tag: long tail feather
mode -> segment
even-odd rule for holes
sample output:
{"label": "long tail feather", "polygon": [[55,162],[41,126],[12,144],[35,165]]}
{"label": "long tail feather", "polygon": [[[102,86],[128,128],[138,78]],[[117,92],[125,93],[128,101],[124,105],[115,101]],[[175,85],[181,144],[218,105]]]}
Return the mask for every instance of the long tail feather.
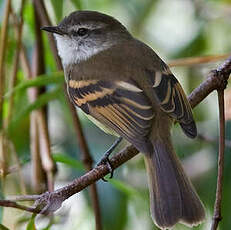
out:
{"label": "long tail feather", "polygon": [[145,159],[148,175],[151,209],[152,217],[155,223],[162,229],[172,228],[177,222],[181,222],[187,225],[193,226],[202,222],[205,217],[204,207],[194,189],[191,183],[184,172],[179,160],[172,147],[170,139],[164,140],[164,141],[159,139],[153,142],[153,153],[147,154],[145,155]]}

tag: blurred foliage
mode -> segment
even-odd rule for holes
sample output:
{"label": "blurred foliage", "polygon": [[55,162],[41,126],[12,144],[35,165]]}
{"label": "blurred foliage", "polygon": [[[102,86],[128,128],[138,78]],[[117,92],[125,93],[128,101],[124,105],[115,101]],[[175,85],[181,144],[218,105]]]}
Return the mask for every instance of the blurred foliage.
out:
{"label": "blurred foliage", "polygon": [[[156,0],[119,0],[115,1],[109,0],[45,0],[45,4],[52,22],[59,23],[62,18],[75,10],[83,9],[100,11],[112,15],[122,22],[135,36],[151,46],[165,61],[176,58],[229,53],[231,49],[231,0],[164,0],[160,1]],[[17,43],[12,18],[10,17],[5,63],[4,120],[9,114],[9,99],[13,94],[14,102],[12,116],[6,132],[10,144],[8,149],[10,157],[14,151],[18,157],[28,193],[32,193],[30,173],[30,147],[29,116],[32,111],[47,105],[48,123],[54,161],[58,164],[58,171],[56,179],[56,186],[60,187],[85,172],[80,155],[81,151],[78,145],[72,123],[70,112],[65,99],[62,86],[64,81],[63,73],[57,71],[55,63],[46,34],[43,34],[44,51],[44,58],[46,65],[46,73],[32,80],[28,80],[21,64],[18,70],[16,85],[13,90],[9,88],[9,83],[13,65]],[[99,195],[104,227],[105,230],[128,229],[154,229],[149,212],[149,199],[143,160],[141,154],[115,171],[115,178],[108,183],[98,182]],[[211,217],[215,198],[217,167],[217,154],[218,148],[217,141],[210,143],[198,139],[190,140],[184,136],[177,124],[173,131],[173,139],[177,153],[184,160],[185,166],[206,208],[208,216],[205,223],[194,229],[207,229],[211,222]],[[48,223],[32,215],[23,214],[19,211],[16,215],[12,215],[9,209],[0,209],[1,222],[0,229],[80,229],[78,230],[93,229],[94,223],[94,215],[87,189],[76,196],[76,200],[70,203],[65,214],[61,212],[57,214],[58,218]],[[194,110],[199,132],[203,134],[216,139],[218,135],[218,108],[215,93],[213,93]],[[107,135],[93,125],[83,114],[79,112],[85,135],[95,162],[99,160],[102,154],[116,138]],[[190,67],[179,67],[171,69],[182,83],[187,93],[191,92],[203,79],[210,69],[216,68],[218,62]],[[22,42],[31,65],[33,63],[35,32],[35,22],[32,1],[27,0],[24,9],[23,16],[24,22]],[[231,201],[231,172],[230,168],[231,160],[230,149],[227,148],[225,161],[224,192],[222,211],[223,217],[219,230],[225,230],[230,229],[231,223],[230,213]],[[6,184],[0,195],[20,193],[18,178],[18,173],[11,173],[6,179]],[[27,91],[34,87],[45,87],[44,93],[38,96],[34,102],[29,101]],[[0,28],[2,25],[6,0],[0,0]],[[12,9],[19,15],[19,6],[21,1],[12,0]],[[231,122],[227,121],[226,139],[231,141]],[[14,165],[14,161],[9,157],[7,165]],[[175,229],[189,229],[179,224]]]}
{"label": "blurred foliage", "polygon": [[36,215],[34,214],[33,213],[30,219],[26,228],[26,230],[36,230],[35,221],[35,219]]}

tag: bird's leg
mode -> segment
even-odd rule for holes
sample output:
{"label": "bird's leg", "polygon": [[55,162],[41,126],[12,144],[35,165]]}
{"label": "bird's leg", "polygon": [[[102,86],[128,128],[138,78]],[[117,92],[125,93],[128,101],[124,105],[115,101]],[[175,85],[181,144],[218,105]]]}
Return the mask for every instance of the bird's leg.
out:
{"label": "bird's leg", "polygon": [[[114,169],[113,169],[111,164],[109,158],[110,155],[122,140],[122,137],[119,137],[112,145],[104,154],[100,161],[97,164],[97,166],[104,164],[106,164],[108,167],[110,172],[110,176],[109,178],[111,179],[113,177]],[[102,180],[106,182],[107,182],[107,180],[103,178]]]}

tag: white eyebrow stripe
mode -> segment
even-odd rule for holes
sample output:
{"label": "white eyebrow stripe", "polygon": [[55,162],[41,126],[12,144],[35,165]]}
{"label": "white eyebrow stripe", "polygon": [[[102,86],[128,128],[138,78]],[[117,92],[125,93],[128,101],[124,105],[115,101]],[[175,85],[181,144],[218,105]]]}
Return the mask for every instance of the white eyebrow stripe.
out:
{"label": "white eyebrow stripe", "polygon": [[134,85],[127,82],[122,81],[118,81],[117,83],[116,81],[116,85],[117,85],[130,91],[137,92],[142,92],[143,90],[139,88]]}
{"label": "white eyebrow stripe", "polygon": [[70,30],[78,30],[78,29],[83,27],[89,29],[97,29],[105,27],[107,25],[104,23],[100,23],[100,22],[96,24],[96,23],[92,21],[88,21],[90,22],[80,23],[76,25],[72,25],[74,26],[70,27]]}

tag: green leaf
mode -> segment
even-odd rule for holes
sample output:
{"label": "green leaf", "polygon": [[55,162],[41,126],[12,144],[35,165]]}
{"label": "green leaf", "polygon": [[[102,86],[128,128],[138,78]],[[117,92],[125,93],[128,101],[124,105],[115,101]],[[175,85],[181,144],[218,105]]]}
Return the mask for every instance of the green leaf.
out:
{"label": "green leaf", "polygon": [[59,1],[55,0],[51,0],[51,3],[53,7],[57,21],[59,22],[62,18],[63,8],[63,0],[57,0]]}
{"label": "green leaf", "polygon": [[11,121],[8,129],[10,129],[7,131],[10,131],[24,118],[28,115],[34,110],[38,109],[45,105],[49,102],[58,98],[59,94],[62,93],[61,86],[59,86],[52,90],[47,92],[38,97],[37,100],[32,103],[31,103],[24,108],[22,110],[19,114],[15,114],[15,115],[12,121]]}
{"label": "green leaf", "polygon": [[67,155],[68,154],[54,153],[56,154],[52,154],[52,156],[55,162],[58,162],[63,163],[75,169],[84,171],[84,168],[83,164],[79,161]]}
{"label": "green leaf", "polygon": [[129,196],[138,195],[140,195],[139,192],[129,185],[119,180],[113,178],[108,181],[117,189],[125,194]]}
{"label": "green leaf", "polygon": [[26,89],[32,87],[45,86],[51,84],[63,83],[64,81],[64,77],[63,72],[56,72],[49,75],[47,74],[44,75],[41,75],[33,79],[27,80],[23,82],[22,82],[15,87],[14,87],[12,91],[7,92],[4,97],[7,98],[13,93],[15,93],[21,90]]}
{"label": "green leaf", "polygon": [[[27,28],[27,32],[26,34],[30,36],[32,40],[32,42],[35,38],[35,34],[34,30],[35,26],[35,22],[33,6],[32,1],[25,1],[25,3],[23,11],[23,18]],[[28,47],[28,46],[32,45],[31,40],[29,40],[27,39],[24,45]]]}
{"label": "green leaf", "polygon": [[81,0],[71,0],[71,1],[78,10],[82,10],[83,8]]}
{"label": "green leaf", "polygon": [[32,214],[32,215],[26,228],[26,230],[36,230],[35,221],[36,214]]}

